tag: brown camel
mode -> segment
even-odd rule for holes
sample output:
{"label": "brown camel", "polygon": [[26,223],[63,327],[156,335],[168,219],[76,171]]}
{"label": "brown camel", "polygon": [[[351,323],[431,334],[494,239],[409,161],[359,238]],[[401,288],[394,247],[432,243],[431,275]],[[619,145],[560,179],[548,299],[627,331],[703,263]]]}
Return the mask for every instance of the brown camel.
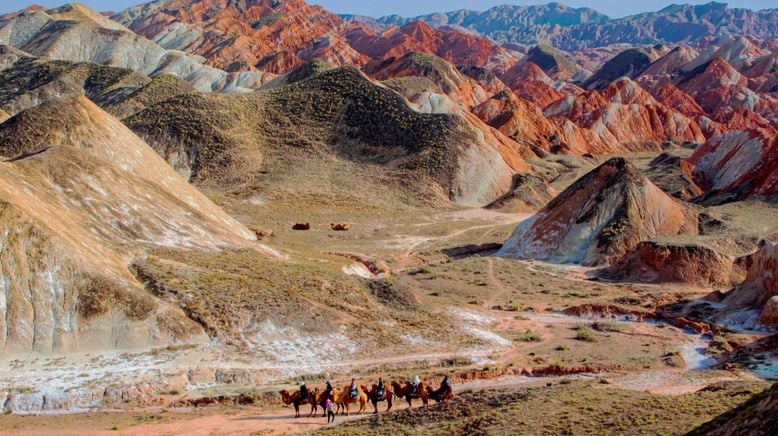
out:
{"label": "brown camel", "polygon": [[384,391],[383,396],[379,397],[377,396],[378,392],[378,388],[377,384],[373,384],[371,389],[369,392],[364,384],[361,386],[362,390],[366,393],[369,400],[375,408],[374,413],[377,414],[378,412],[378,403],[383,401],[387,401],[387,407],[386,411],[389,412],[393,406],[393,402],[394,394],[391,389],[387,386],[384,387]]}
{"label": "brown camel", "polygon": [[405,398],[409,405],[409,407],[412,407],[412,399],[421,399],[424,406],[428,405],[429,401],[428,391],[425,388],[423,383],[420,383],[415,393],[413,393],[413,387],[411,383],[407,382],[403,385],[396,381],[392,381],[392,386],[394,395],[401,398]]}
{"label": "brown camel", "polygon": [[434,400],[439,403],[448,401],[454,398],[456,396],[451,388],[446,389],[441,387],[435,391],[431,386],[427,386],[428,397]]}
{"label": "brown camel", "polygon": [[295,410],[295,418],[300,418],[300,406],[303,404],[311,404],[311,410],[309,417],[313,416],[317,410],[317,399],[319,395],[319,390],[317,387],[314,391],[309,393],[308,397],[305,401],[301,400],[300,392],[296,391],[290,394],[287,390],[283,390],[279,391],[283,402],[288,405],[293,405]]}
{"label": "brown camel", "polygon": [[367,395],[361,387],[357,386],[357,398],[352,398],[350,394],[350,385],[347,385],[338,395],[338,411],[347,416],[350,414],[349,406],[350,404],[359,403],[360,407],[357,413],[360,414],[366,410],[368,399]]}
{"label": "brown camel", "polygon": [[340,410],[339,399],[339,394],[337,390],[333,388],[330,392],[330,394],[328,397],[326,390],[321,392],[321,393],[317,398],[317,404],[322,407],[323,413],[322,417],[326,417],[327,412],[326,409],[326,400],[329,399],[332,401],[333,405],[337,406],[336,414]]}

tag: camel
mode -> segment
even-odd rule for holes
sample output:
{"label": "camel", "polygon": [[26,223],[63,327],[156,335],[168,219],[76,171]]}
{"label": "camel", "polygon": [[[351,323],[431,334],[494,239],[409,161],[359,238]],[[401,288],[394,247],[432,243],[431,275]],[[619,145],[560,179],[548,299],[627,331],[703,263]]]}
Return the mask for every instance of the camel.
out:
{"label": "camel", "polygon": [[333,404],[337,406],[337,410],[336,413],[340,411],[339,398],[339,394],[337,390],[333,388],[328,399],[326,391],[322,391],[320,395],[317,398],[317,404],[322,407],[323,413],[322,417],[326,417],[327,412],[326,409],[326,400],[329,399],[331,400]]}
{"label": "camel", "polygon": [[308,417],[314,416],[318,407],[317,399],[319,395],[319,390],[317,387],[313,392],[309,392],[308,398],[304,401],[301,400],[299,391],[296,391],[290,394],[287,390],[283,390],[279,391],[283,402],[288,405],[293,405],[295,410],[295,418],[300,418],[300,405],[305,404],[311,404],[311,411]]}
{"label": "camel", "polygon": [[423,383],[420,383],[415,394],[412,394],[413,388],[410,382],[407,382],[404,386],[393,380],[392,385],[394,395],[401,398],[405,398],[409,405],[409,407],[412,407],[412,399],[421,399],[424,406],[428,405],[429,401],[428,391],[425,388]]}
{"label": "camel", "polygon": [[444,388],[434,389],[430,386],[427,386],[428,397],[434,400],[439,403],[448,401],[454,398],[455,396],[453,389],[450,388],[444,391]]}
{"label": "camel", "polygon": [[359,403],[360,407],[357,413],[360,414],[364,412],[368,401],[368,397],[364,390],[361,387],[357,386],[357,397],[353,399],[350,395],[350,385],[347,385],[337,396],[338,412],[350,416],[349,404]]}
{"label": "camel", "polygon": [[369,392],[364,384],[361,386],[362,390],[367,393],[367,397],[374,407],[374,413],[377,414],[378,412],[378,403],[383,401],[387,401],[387,407],[386,411],[389,412],[393,406],[393,402],[394,394],[391,389],[387,386],[384,387],[384,393],[382,397],[378,398],[377,396],[378,392],[378,388],[377,384],[373,384],[372,388]]}

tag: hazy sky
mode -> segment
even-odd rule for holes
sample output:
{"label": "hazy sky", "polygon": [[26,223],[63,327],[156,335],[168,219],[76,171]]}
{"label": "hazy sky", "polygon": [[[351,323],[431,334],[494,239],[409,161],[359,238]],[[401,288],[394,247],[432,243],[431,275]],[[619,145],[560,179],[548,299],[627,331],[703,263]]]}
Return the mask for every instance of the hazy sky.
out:
{"label": "hazy sky", "polygon": [[[394,14],[412,16],[439,11],[447,11],[465,8],[477,10],[483,10],[495,5],[508,3],[517,4],[532,4],[545,3],[549,1],[505,0],[308,0],[312,3],[320,4],[336,13],[351,13],[375,16]],[[559,2],[572,6],[587,6],[614,17],[618,17],[641,12],[657,10],[673,2],[672,0],[569,0]],[[49,7],[67,3],[67,0],[0,0],[0,12],[7,12],[20,9],[34,3]],[[142,0],[81,0],[82,3],[99,10],[120,10],[126,7],[143,2]],[[732,0],[727,2],[732,7],[746,7],[754,9],[762,9],[770,7],[778,7],[776,0]],[[675,0],[676,3],[706,3],[710,0]]]}

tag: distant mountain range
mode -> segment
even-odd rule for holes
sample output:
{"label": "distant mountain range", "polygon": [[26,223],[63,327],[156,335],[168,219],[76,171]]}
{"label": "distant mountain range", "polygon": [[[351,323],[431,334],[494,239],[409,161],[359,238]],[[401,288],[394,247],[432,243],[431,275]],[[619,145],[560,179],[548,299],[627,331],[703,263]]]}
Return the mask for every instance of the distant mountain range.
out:
{"label": "distant mountain range", "polygon": [[703,5],[671,5],[657,12],[651,12],[615,19],[589,8],[573,8],[557,3],[532,6],[501,5],[482,12],[466,10],[438,13],[408,18],[392,15],[375,19],[363,16],[343,15],[344,20],[356,21],[378,27],[397,25],[401,26],[414,21],[424,21],[435,27],[449,26],[463,28],[487,36],[500,43],[527,45],[545,43],[567,51],[574,51],[620,43],[639,44],[678,43],[691,43],[709,36],[746,34],[751,37],[766,39],[778,37],[778,8],[756,11],[748,9],[730,8],[724,3],[711,2]]}

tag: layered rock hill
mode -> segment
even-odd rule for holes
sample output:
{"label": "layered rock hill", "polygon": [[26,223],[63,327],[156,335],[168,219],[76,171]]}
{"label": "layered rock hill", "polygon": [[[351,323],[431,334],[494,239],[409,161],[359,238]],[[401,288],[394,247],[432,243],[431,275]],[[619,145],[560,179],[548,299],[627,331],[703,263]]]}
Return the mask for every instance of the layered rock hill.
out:
{"label": "layered rock hill", "polygon": [[115,22],[79,4],[72,4],[55,9],[45,10],[36,8],[0,17],[0,42],[37,57],[75,62],[88,62],[129,69],[150,76],[169,74],[180,77],[201,91],[241,91],[257,88],[273,77],[259,72],[243,72],[229,73],[204,65],[202,59],[179,51],[165,49]]}
{"label": "layered rock hill", "polygon": [[554,79],[563,81],[580,79],[585,72],[583,68],[571,60],[563,53],[545,44],[539,44],[528,51],[526,56],[522,60],[533,63],[539,67],[550,77]]}
{"label": "layered rock hill", "polygon": [[519,96],[533,103],[541,109],[546,107],[567,95],[576,94],[581,90],[572,85],[555,82],[537,65],[523,59],[506,71],[502,76],[502,80]]}
{"label": "layered rock hill", "polygon": [[[542,112],[537,107],[517,96],[508,90],[504,90],[475,108],[472,112],[481,119],[504,134],[522,144],[528,145],[549,151],[559,144],[560,137],[562,133],[560,127],[555,123],[545,118]],[[586,149],[582,145],[570,148],[575,150]],[[576,130],[576,126],[572,126],[571,130]]]}
{"label": "layered rock hill", "polygon": [[[426,78],[434,82],[438,90],[469,110],[483,102],[493,94],[493,90],[487,90],[478,82],[462,74],[456,67],[435,55],[419,52],[410,52],[397,58],[391,57],[371,61],[363,68],[364,72],[373,79],[384,81],[391,79],[399,79],[386,84],[404,95],[410,100],[414,100],[414,94],[429,91],[420,83],[412,84],[413,78]],[[500,89],[505,87],[498,84],[491,85]]]}
{"label": "layered rock hill", "polygon": [[196,92],[193,87],[178,77],[170,75],[161,75],[153,79],[132,70],[83,62],[52,61],[30,57],[22,57],[4,69],[0,70],[0,108],[11,115],[50,100],[85,95],[113,115],[122,118],[155,103],[177,95]]}
{"label": "layered rock hill", "polygon": [[186,342],[207,340],[204,330],[176,306],[149,294],[128,270],[128,265],[148,247],[167,247],[194,250],[217,250],[228,247],[261,248],[255,241],[255,236],[182,179],[147,145],[117,120],[83,96],[40,105],[24,111],[0,125],[0,186],[0,266],[5,298],[0,310],[0,350],[49,352],[146,347],[180,341]]}
{"label": "layered rock hill", "polygon": [[371,22],[376,26],[403,25],[413,21],[423,20],[434,26],[458,26],[478,32],[499,42],[532,45],[543,42],[563,50],[573,51],[622,43],[649,45],[665,43],[694,43],[707,37],[722,34],[743,34],[762,39],[778,38],[778,9],[766,9],[758,11],[746,9],[730,8],[724,3],[711,3],[699,5],[671,5],[659,11],[613,19],[588,8],[571,8],[558,3],[534,6],[497,6],[486,11],[461,10],[409,18],[390,16],[372,20],[347,15],[347,19]]}
{"label": "layered rock hill", "polygon": [[421,21],[415,21],[400,27],[391,27],[380,33],[375,33],[368,29],[361,27],[356,27],[346,32],[346,37],[353,48],[367,56],[380,58],[401,56],[409,52],[424,52],[434,54],[456,65],[473,65],[486,67],[498,73],[503,72],[515,63],[517,59],[507,50],[495,44],[488,39],[449,28],[440,28],[436,29]]}
{"label": "layered rock hill", "polygon": [[682,75],[676,82],[676,86],[688,94],[694,97],[701,107],[717,121],[725,121],[725,116],[737,109],[745,109],[756,113],[768,118],[773,118],[778,108],[778,99],[768,94],[754,92],[748,86],[748,79],[724,59],[718,57]]}
{"label": "layered rock hill", "polygon": [[410,52],[419,51],[435,54],[458,65],[501,66],[509,67],[516,60],[508,51],[486,38],[449,28],[434,29],[423,22],[412,23],[375,32],[368,27],[352,23],[344,23],[341,18],[318,6],[310,5],[302,0],[281,1],[269,0],[250,0],[242,2],[226,2],[219,0],[165,0],[145,4],[127,9],[113,18],[165,48],[182,51],[204,57],[210,65],[229,71],[259,70],[281,74],[309,60],[320,59],[337,66],[350,65],[361,66],[373,57],[398,57]]}
{"label": "layered rock hill", "polygon": [[758,130],[734,131],[712,138],[696,150],[689,160],[694,167],[694,175],[696,182],[705,190],[705,195],[700,200],[708,205],[740,200],[752,195],[771,196],[778,194],[778,135],[774,129],[760,129]]}
{"label": "layered rock hill", "polygon": [[614,265],[598,271],[598,276],[607,280],[611,280],[644,283],[682,283],[705,287],[718,287],[727,288],[740,283],[744,280],[746,272],[742,265],[733,257],[719,253],[710,248],[700,245],[662,243],[654,241],[645,241],[640,243]]}
{"label": "layered rock hill", "polygon": [[[474,205],[488,204],[509,190],[514,172],[529,170],[520,146],[470,114],[444,113],[422,113],[412,110],[404,98],[383,86],[376,84],[354,68],[344,67],[325,71],[289,85],[248,95],[197,95],[173,98],[134,115],[126,120],[127,124],[145,139],[180,172],[199,184],[230,186],[262,182],[261,169],[272,172],[277,177],[297,177],[292,169],[309,167],[321,180],[309,174],[294,183],[320,189],[334,176],[333,167],[358,165],[361,171],[374,171],[361,186],[367,188],[374,179],[379,185],[378,192],[387,192],[385,180],[394,179],[393,185],[435,201],[442,200]],[[329,161],[333,168],[311,168],[310,164],[290,163],[289,159],[310,159],[318,155],[323,164]],[[344,195],[354,195],[354,190],[333,181],[331,192],[343,190]]]}
{"label": "layered rock hill", "polygon": [[634,79],[651,66],[655,61],[661,57],[661,48],[651,47],[645,48],[634,48],[623,51],[607,62],[595,73],[582,84],[586,89],[601,89],[605,88],[615,81],[623,77]]}
{"label": "layered rock hill", "polygon": [[589,266],[615,263],[641,242],[659,237],[698,233],[698,219],[695,212],[678,203],[650,182],[633,164],[622,158],[613,158],[577,181],[553,200],[536,215],[520,224],[498,254],[503,257],[536,259],[562,263],[578,263]]}
{"label": "layered rock hill", "polygon": [[[584,131],[578,132],[563,128],[562,141],[568,144],[585,144],[589,153],[609,153],[625,151],[659,150],[661,143],[668,141],[703,143],[705,138],[698,124],[693,120],[659,102],[635,82],[628,78],[622,78],[600,91],[592,90],[576,96],[568,96],[547,107],[544,111],[544,115],[552,120],[562,118],[572,121]],[[575,139],[579,135],[583,135],[583,139]]]}
{"label": "layered rock hill", "polygon": [[225,1],[221,0],[164,0],[142,4],[128,9],[112,17],[137,33],[154,41],[166,49],[185,51],[205,58],[209,65],[230,71],[255,67],[274,73],[284,73],[307,60],[319,58],[336,65],[352,64],[359,65],[368,59],[349,46],[338,30],[344,24],[339,17],[318,6],[310,5],[301,0],[276,1],[270,0]]}

